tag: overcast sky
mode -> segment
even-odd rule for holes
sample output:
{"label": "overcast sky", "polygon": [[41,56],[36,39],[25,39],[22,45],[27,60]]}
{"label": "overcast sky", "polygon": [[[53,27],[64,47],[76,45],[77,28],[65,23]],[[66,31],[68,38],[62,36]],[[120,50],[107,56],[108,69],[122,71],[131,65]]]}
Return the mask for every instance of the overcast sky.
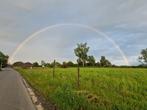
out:
{"label": "overcast sky", "polygon": [[[94,28],[106,34],[113,40],[114,40],[124,53],[128,59],[130,63],[134,65],[139,64],[137,58],[142,48],[147,48],[147,0],[0,0],[0,51],[1,51],[11,56],[11,55],[19,44],[24,41],[27,37],[41,29],[56,24],[72,23],[73,24],[83,24]],[[71,60],[75,61],[76,57],[74,55],[73,49],[75,48],[77,43],[83,42],[87,42],[90,47],[89,55],[94,55],[97,60],[99,60],[100,56],[104,55],[111,61],[115,64],[124,65],[125,63],[121,55],[109,40],[98,34],[88,29],[75,26],[68,26],[64,25],[66,26],[61,26],[51,29],[39,34],[34,38],[25,44],[18,53],[14,56],[14,61],[31,61],[31,62],[44,60],[47,61],[52,61],[54,58],[60,61],[67,60]]]}

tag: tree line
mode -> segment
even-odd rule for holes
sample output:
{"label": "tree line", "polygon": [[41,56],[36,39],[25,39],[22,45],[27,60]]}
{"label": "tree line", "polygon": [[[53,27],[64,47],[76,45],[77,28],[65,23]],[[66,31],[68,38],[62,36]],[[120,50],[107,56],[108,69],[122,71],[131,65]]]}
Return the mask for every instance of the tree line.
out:
{"label": "tree line", "polygon": [[[84,67],[135,67],[133,68],[138,67],[142,67],[147,66],[147,49],[144,49],[142,50],[138,59],[141,64],[137,66],[118,66],[111,63],[105,56],[101,56],[100,60],[98,61],[96,61],[95,57],[93,55],[89,55],[88,53],[90,48],[91,47],[87,46],[87,43],[79,43],[78,45],[77,43],[77,47],[74,50],[75,55],[77,58],[77,63],[75,63],[71,61],[66,61],[68,62],[64,61],[65,62],[61,63],[57,61],[55,62],[55,66],[58,67],[66,68],[69,67],[78,67],[76,66]],[[38,62],[31,63],[27,62],[27,63],[20,62],[16,62],[12,65],[14,66],[29,67],[54,67],[54,62],[49,63],[42,60],[40,65]]]}
{"label": "tree line", "polygon": [[[66,61],[68,62],[64,61],[63,63],[59,63],[58,61],[55,62],[55,66],[57,67],[61,67],[65,68],[70,67],[77,67],[78,65],[84,67],[111,67],[115,65],[112,65],[110,61],[104,56],[101,56],[101,57],[100,61],[96,62],[96,60],[94,56],[92,55],[88,55],[88,54],[90,47],[87,46],[87,43],[79,43],[81,44],[77,44],[77,46],[74,50],[75,55],[78,57],[77,62],[78,63],[74,63],[71,61]],[[54,66],[54,62],[48,63],[46,63],[46,62],[42,60],[41,63],[41,64],[40,66],[38,62],[35,62],[32,64],[28,62],[26,63],[21,62],[17,62],[12,65],[16,66],[25,66],[23,67],[27,66],[26,67],[30,65],[30,66],[35,67],[52,67]]]}
{"label": "tree line", "polygon": [[[109,61],[104,57],[106,56],[101,56],[101,58],[99,62],[96,62],[95,58],[93,56],[89,56],[92,57],[88,60],[90,61],[87,61],[84,65],[84,67],[111,67],[116,65],[113,65],[109,62],[111,61]],[[20,62],[16,62],[12,65],[14,66],[25,67],[52,67],[54,66],[54,62],[48,63],[50,62],[45,62],[43,59],[40,64],[37,62],[32,63],[28,62],[24,62],[26,63],[19,61]],[[56,68],[57,67],[65,68],[70,67],[77,67],[78,64],[71,61],[65,61],[61,63],[57,61],[55,63]],[[80,61],[79,66],[83,67],[83,63],[81,62]]]}
{"label": "tree line", "polygon": [[[77,47],[74,50],[75,55],[77,58],[77,63],[71,62],[73,61],[65,61],[62,63],[61,63],[57,61],[56,61],[54,65],[54,60],[52,63],[46,62],[42,60],[40,65],[38,62],[36,62],[32,63],[28,62],[25,63],[20,61],[21,62],[16,62],[12,65],[14,66],[25,67],[54,67],[55,64],[56,67],[68,68],[66,67],[78,67],[76,66],[85,67],[135,67],[133,68],[138,67],[146,67],[147,65],[147,47],[146,49],[142,49],[140,53],[140,57],[139,55],[138,60],[141,64],[137,66],[121,66],[113,65],[105,56],[101,56],[100,60],[98,61],[96,61],[95,57],[93,55],[89,55],[88,53],[90,48],[91,47],[87,46],[87,43],[79,43],[78,45],[77,43]],[[8,63],[8,59],[9,57],[10,56],[6,55],[0,51],[0,71],[2,67],[6,67]]]}

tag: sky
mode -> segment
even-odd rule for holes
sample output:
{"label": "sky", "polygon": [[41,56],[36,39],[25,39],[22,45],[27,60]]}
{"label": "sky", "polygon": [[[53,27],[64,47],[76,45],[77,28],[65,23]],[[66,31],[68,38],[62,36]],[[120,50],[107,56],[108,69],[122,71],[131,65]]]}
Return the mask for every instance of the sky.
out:
{"label": "sky", "polygon": [[[11,57],[20,44],[25,40],[31,35],[36,32],[47,27],[58,24],[76,24],[85,25],[93,28],[108,36],[112,40],[116,43],[128,60],[131,65],[138,65],[139,63],[137,59],[142,49],[147,48],[147,0],[0,0],[0,50]],[[97,61],[99,60],[101,56],[106,56],[113,64],[122,65],[126,64],[122,56],[116,47],[107,39],[103,35],[99,34],[92,30],[82,27],[75,25],[63,25],[61,26],[56,26],[36,35],[36,36],[24,44],[15,55],[13,59],[12,63],[16,61],[32,62],[44,60],[47,62],[53,61],[55,59],[61,62],[71,60],[76,62],[76,58],[74,54],[74,49],[77,43],[82,43],[87,42],[90,48],[89,55],[94,55]]]}

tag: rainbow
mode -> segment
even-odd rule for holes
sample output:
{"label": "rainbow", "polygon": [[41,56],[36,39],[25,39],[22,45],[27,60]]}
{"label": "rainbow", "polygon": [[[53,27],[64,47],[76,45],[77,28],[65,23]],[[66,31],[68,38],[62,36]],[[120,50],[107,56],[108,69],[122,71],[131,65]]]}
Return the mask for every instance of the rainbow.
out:
{"label": "rainbow", "polygon": [[51,29],[64,26],[76,26],[78,27],[87,29],[92,31],[98,34],[99,35],[103,36],[105,38],[111,43],[112,43],[114,47],[115,47],[122,57],[124,61],[125,64],[128,65],[129,65],[129,62],[126,56],[122,50],[117,43],[106,34],[101,31],[98,30],[93,27],[91,27],[87,25],[81,24],[69,23],[65,23],[63,24],[57,24],[49,26],[46,27],[38,31],[37,31],[26,38],[23,42],[19,44],[12,54],[9,59],[9,63],[12,64],[12,63],[14,59],[14,58],[19,51],[24,47],[26,43],[30,41],[34,38],[39,34]]}

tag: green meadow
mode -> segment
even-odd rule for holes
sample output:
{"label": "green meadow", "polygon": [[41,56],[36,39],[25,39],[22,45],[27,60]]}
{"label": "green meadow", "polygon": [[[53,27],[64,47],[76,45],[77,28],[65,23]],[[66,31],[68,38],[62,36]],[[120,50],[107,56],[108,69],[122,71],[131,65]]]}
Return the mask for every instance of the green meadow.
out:
{"label": "green meadow", "polygon": [[77,86],[77,68],[56,68],[55,73],[55,77],[53,78],[52,72],[52,68],[39,68],[27,69],[17,68],[17,72],[18,70],[26,80],[30,83],[32,87],[39,91],[46,99],[47,100],[55,104],[59,109],[60,110],[147,110],[147,69],[131,68],[81,68],[80,71],[80,87]]}

